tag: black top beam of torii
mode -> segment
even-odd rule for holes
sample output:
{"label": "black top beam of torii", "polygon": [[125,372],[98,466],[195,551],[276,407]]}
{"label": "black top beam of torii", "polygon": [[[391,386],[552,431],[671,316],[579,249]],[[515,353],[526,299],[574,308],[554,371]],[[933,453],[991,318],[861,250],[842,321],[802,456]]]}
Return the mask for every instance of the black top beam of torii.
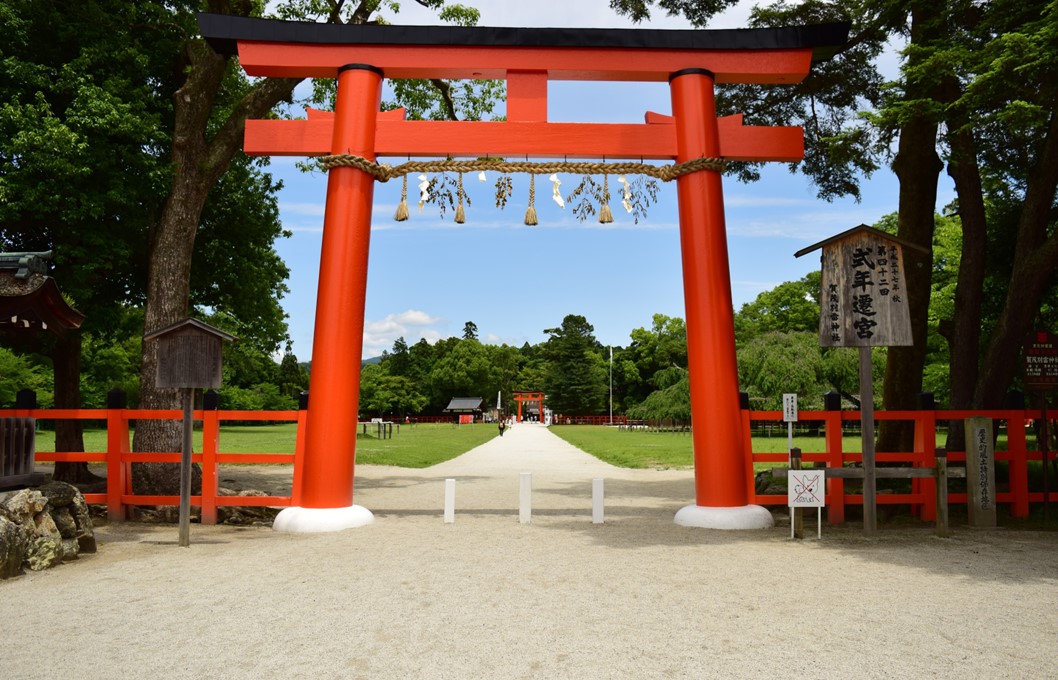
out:
{"label": "black top beam of torii", "polygon": [[203,36],[218,54],[236,54],[238,41],[306,44],[363,45],[410,45],[565,48],[616,48],[682,50],[765,50],[813,48],[813,62],[824,61],[833,56],[847,41],[850,23],[844,22],[799,26],[739,29],[705,29],[683,30],[655,29],[527,28],[475,26],[421,26],[362,24],[357,25],[286,21],[204,13],[199,13],[198,22]]}

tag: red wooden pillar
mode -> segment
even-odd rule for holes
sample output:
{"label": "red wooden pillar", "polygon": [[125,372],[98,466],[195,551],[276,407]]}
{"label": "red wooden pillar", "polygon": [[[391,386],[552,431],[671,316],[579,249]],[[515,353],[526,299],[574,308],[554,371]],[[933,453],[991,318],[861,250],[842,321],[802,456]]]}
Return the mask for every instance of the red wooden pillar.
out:
{"label": "red wooden pillar", "polygon": [[[842,468],[844,464],[843,443],[842,414],[840,407],[840,400],[835,410],[830,410],[829,405],[825,415],[825,438],[827,461],[827,466],[834,469]],[[844,478],[827,478],[827,517],[830,524],[842,524],[845,520],[845,501]]]}
{"label": "red wooden pillar", "polygon": [[[696,505],[685,508],[677,514],[676,523],[709,528],[759,528],[773,525],[771,515],[762,506],[749,506],[735,351],[733,315],[722,190],[721,172],[714,170],[702,170],[681,176],[677,181],[690,381]],[[687,69],[674,73],[670,79],[672,109],[676,130],[677,164],[699,158],[720,158],[718,123],[715,110],[714,75],[703,69]]]}
{"label": "red wooden pillar", "polygon": [[[304,467],[299,490],[300,506],[285,509],[274,523],[276,529],[294,531],[326,531],[362,525],[373,520],[369,510],[352,505],[359,388],[374,177],[354,167],[336,167],[329,172],[318,288],[309,403],[305,426]],[[351,64],[339,69],[331,154],[349,154],[375,160],[374,140],[381,95],[382,71],[369,65]],[[348,511],[344,512],[299,512],[312,509]]]}
{"label": "red wooden pillar", "polygon": [[126,414],[124,393],[115,391],[108,394],[107,425],[107,496],[108,518],[112,521],[123,521],[127,519],[127,509],[122,500],[122,495],[130,493],[131,482],[130,465],[122,459],[129,452],[129,420]]}
{"label": "red wooden pillar", "polygon": [[1013,498],[1010,510],[1012,517],[1021,519],[1028,518],[1030,511],[1028,488],[1027,455],[1027,445],[1025,429],[1026,415],[1025,411],[1009,411],[1007,417],[1009,487]]}
{"label": "red wooden pillar", "polygon": [[201,519],[202,525],[216,525],[218,520],[217,500],[219,481],[219,467],[217,461],[217,457],[219,446],[219,412],[217,408],[218,404],[214,395],[201,411],[203,436],[202,451]]}
{"label": "red wooden pillar", "polygon": [[[914,467],[931,467],[935,466],[936,446],[936,412],[929,408],[930,404],[920,404],[915,418],[914,451]],[[937,483],[935,478],[914,478],[912,482],[912,493],[918,495],[921,500],[921,504],[912,504],[912,512],[918,516],[924,521],[934,521],[936,517],[936,505]]]}

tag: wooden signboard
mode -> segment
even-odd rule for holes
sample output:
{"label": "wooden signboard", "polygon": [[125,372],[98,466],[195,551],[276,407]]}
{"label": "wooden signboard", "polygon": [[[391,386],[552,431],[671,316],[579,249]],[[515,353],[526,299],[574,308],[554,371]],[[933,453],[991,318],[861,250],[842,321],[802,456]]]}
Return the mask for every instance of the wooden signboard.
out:
{"label": "wooden signboard", "polygon": [[234,336],[198,320],[189,318],[143,336],[145,341],[156,341],[158,345],[158,362],[156,372],[156,388],[180,388],[184,390],[183,435],[180,468],[179,546],[189,547],[190,500],[192,455],[193,415],[193,400],[195,388],[205,387],[216,388],[222,385],[222,342],[235,340]]}
{"label": "wooden signboard", "polygon": [[925,249],[865,225],[861,225],[799,251],[796,258],[822,248],[820,342],[822,347],[859,347],[861,437],[864,474],[864,533],[871,534],[876,530],[876,481],[875,477],[873,383],[871,348],[875,346],[909,346],[913,344],[903,262],[903,246],[929,252]]}
{"label": "wooden signboard", "polygon": [[971,417],[964,420],[967,462],[967,482],[969,494],[968,512],[970,526],[979,527],[997,527],[997,512],[995,498],[995,485],[993,433],[992,419],[983,417]]}
{"label": "wooden signboard", "polygon": [[865,227],[823,247],[820,345],[826,347],[910,346],[912,337],[904,274],[902,245],[885,234]]}
{"label": "wooden signboard", "polygon": [[1028,391],[1049,391],[1058,389],[1058,337],[1047,331],[1034,331],[1029,337],[1025,345],[1025,386]]}

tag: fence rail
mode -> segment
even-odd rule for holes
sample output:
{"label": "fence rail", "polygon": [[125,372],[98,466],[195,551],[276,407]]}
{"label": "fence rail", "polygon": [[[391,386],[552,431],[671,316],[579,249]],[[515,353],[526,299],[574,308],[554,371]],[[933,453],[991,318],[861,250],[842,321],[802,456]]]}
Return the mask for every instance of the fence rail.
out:
{"label": "fence rail", "polygon": [[[218,506],[264,506],[283,507],[300,505],[299,488],[304,453],[303,436],[306,411],[228,411],[207,409],[194,411],[194,419],[202,422],[202,451],[191,456],[202,468],[202,494],[191,497],[192,504],[201,506],[203,524],[216,524]],[[109,516],[116,521],[125,519],[129,505],[178,505],[178,496],[133,495],[131,485],[131,464],[135,462],[180,462],[180,452],[144,453],[130,451],[130,422],[146,420],[181,420],[182,410],[108,409],[0,409],[0,417],[32,417],[41,420],[92,420],[106,422],[108,450],[92,452],[36,452],[36,460],[43,462],[85,462],[106,464],[107,492],[85,494],[87,503],[107,505]],[[924,468],[933,466],[938,422],[959,421],[972,417],[986,417],[1006,424],[1007,449],[995,452],[995,461],[1007,463],[1006,489],[1000,487],[995,496],[996,503],[1009,504],[1011,517],[1028,517],[1030,504],[1044,502],[1043,492],[1029,492],[1028,462],[1043,460],[1040,450],[1028,450],[1024,423],[1038,415],[1035,411],[1017,410],[947,410],[875,411],[875,421],[911,421],[914,426],[914,450],[906,452],[876,452],[877,463],[896,463]],[[220,423],[250,421],[297,422],[295,454],[257,453],[224,453],[219,450]],[[218,495],[219,464],[293,464],[292,495],[251,497]],[[860,420],[858,411],[800,411],[799,425],[819,423],[825,433],[824,451],[802,451],[803,464],[835,468],[863,462],[861,452],[843,450],[843,423]],[[742,410],[749,502],[761,505],[786,505],[787,496],[756,494],[754,463],[787,463],[787,453],[754,452],[752,445],[751,423],[768,422],[782,423],[782,411]],[[936,484],[931,478],[912,479],[910,493],[879,493],[878,504],[908,504],[923,521],[935,520]],[[827,482],[826,498],[828,522],[835,524],[844,522],[846,506],[863,504],[862,494],[846,492],[844,478],[830,478]],[[965,452],[948,451],[950,464],[965,464]],[[950,493],[949,503],[967,503],[967,493]],[[1049,501],[1058,500],[1058,493],[1048,493]],[[585,421],[598,416],[569,417]],[[428,422],[422,415],[417,422]]]}
{"label": "fence rail", "polygon": [[[1042,452],[1028,450],[1025,423],[1039,413],[1016,408],[1011,410],[935,410],[875,411],[875,421],[910,421],[914,427],[914,449],[906,452],[878,451],[875,455],[877,463],[896,463],[925,468],[933,466],[938,422],[962,421],[972,417],[983,417],[1004,423],[1007,434],[1007,449],[995,452],[995,461],[1007,463],[1007,488],[996,492],[995,503],[1008,504],[1011,517],[1028,518],[1030,503],[1044,502],[1043,492],[1029,492],[1028,461],[1043,461]],[[822,423],[825,445],[824,451],[803,451],[802,460],[805,465],[814,464],[829,468],[843,467],[847,464],[862,464],[862,453],[843,449],[843,423],[861,419],[859,411],[799,411],[798,424]],[[749,423],[760,421],[782,422],[782,411],[750,411],[742,410],[747,455],[749,494],[752,503],[763,505],[787,505],[787,495],[762,495],[756,493],[753,463],[786,463],[788,458],[786,453],[753,452]],[[877,495],[877,504],[908,504],[915,515],[926,521],[935,520],[936,483],[932,478],[911,479],[911,493],[881,493]],[[847,505],[863,505],[863,494],[846,493],[844,479],[828,478],[825,498],[828,520],[832,525],[845,522],[845,510]],[[948,450],[948,464],[965,464],[966,452]],[[967,504],[967,493],[949,493],[949,504]],[[1049,501],[1058,500],[1058,494],[1048,493]]]}
{"label": "fence rail", "polygon": [[[193,418],[202,424],[202,451],[192,454],[192,462],[200,464],[202,472],[201,494],[191,496],[191,504],[201,507],[201,523],[216,524],[218,506],[257,506],[286,507],[299,504],[299,479],[303,454],[302,432],[306,411],[226,411],[208,410],[194,410]],[[84,494],[87,504],[106,504],[109,518],[116,521],[126,520],[128,507],[138,505],[179,505],[179,495],[142,495],[133,493],[131,482],[131,464],[139,462],[180,463],[181,452],[130,452],[130,422],[147,420],[183,420],[183,410],[113,409],[0,409],[0,416],[34,417],[40,420],[93,420],[106,422],[108,450],[88,452],[36,452],[35,460],[42,462],[81,462],[106,464],[107,492]],[[297,422],[298,432],[294,454],[268,453],[223,453],[219,451],[220,424],[225,421]],[[219,496],[219,464],[293,464],[294,476],[291,496]]]}

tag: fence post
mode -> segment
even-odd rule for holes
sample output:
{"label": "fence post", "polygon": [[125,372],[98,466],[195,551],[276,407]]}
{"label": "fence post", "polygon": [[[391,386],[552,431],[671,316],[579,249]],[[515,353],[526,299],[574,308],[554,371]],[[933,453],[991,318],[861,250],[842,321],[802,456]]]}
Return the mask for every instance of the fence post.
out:
{"label": "fence post", "polygon": [[939,446],[935,451],[935,462],[936,504],[935,508],[936,514],[936,535],[940,537],[950,537],[948,496],[947,450]]}
{"label": "fence post", "polygon": [[[916,396],[918,411],[915,421],[914,451],[915,457],[913,467],[930,467],[934,465],[929,455],[936,450],[936,405],[933,393],[923,392]],[[935,519],[937,484],[935,478],[912,478],[912,494],[918,495],[919,502],[912,505],[912,513],[918,515],[924,522]]]}
{"label": "fence post", "polygon": [[201,524],[206,525],[215,525],[217,521],[218,467],[217,458],[219,442],[219,393],[213,390],[207,390],[203,396],[203,406],[202,419],[203,429],[202,452],[202,477],[200,506],[201,510]]}
{"label": "fence post", "polygon": [[[841,413],[841,395],[832,391],[824,394],[824,407],[826,411],[824,422],[827,460],[827,467],[842,468],[844,463],[843,458],[843,433]],[[838,478],[828,478],[826,482],[827,492],[827,513],[828,523],[833,525],[845,523],[845,508],[844,479]]]}
{"label": "fence post", "polygon": [[747,496],[752,504],[756,504],[756,479],[752,438],[749,395],[745,392],[739,392],[740,412],[742,424],[744,446],[743,445],[747,468]]}
{"label": "fence post", "polygon": [[[804,539],[804,515],[803,508],[797,507],[789,507],[791,526],[791,538]],[[790,461],[789,468],[791,472],[802,469],[802,450],[797,447],[791,447],[789,453],[789,457]],[[792,475],[787,478],[788,484],[792,483]]]}
{"label": "fence post", "polygon": [[30,412],[37,409],[37,397],[36,392],[30,389],[23,389],[16,392],[15,407],[15,412],[14,416],[20,418],[28,418],[33,416]]}
{"label": "fence post", "polygon": [[129,422],[125,411],[126,403],[126,396],[123,390],[112,390],[107,395],[107,454],[106,458],[107,474],[107,498],[108,518],[112,521],[123,521],[127,519],[122,497],[131,481],[128,466],[122,459],[129,451]]}
{"label": "fence post", "polygon": [[1027,447],[1025,428],[1026,418],[1024,393],[1013,391],[1007,394],[1006,407],[1011,410],[1007,415],[1007,436],[1009,486],[1013,499],[1010,512],[1013,518],[1028,518],[1030,509],[1028,492]]}
{"label": "fence post", "polygon": [[299,396],[299,409],[297,423],[294,464],[291,494],[291,507],[301,507],[301,480],[304,464],[305,442],[305,435],[307,423],[307,413],[309,401],[309,391],[302,391]]}

